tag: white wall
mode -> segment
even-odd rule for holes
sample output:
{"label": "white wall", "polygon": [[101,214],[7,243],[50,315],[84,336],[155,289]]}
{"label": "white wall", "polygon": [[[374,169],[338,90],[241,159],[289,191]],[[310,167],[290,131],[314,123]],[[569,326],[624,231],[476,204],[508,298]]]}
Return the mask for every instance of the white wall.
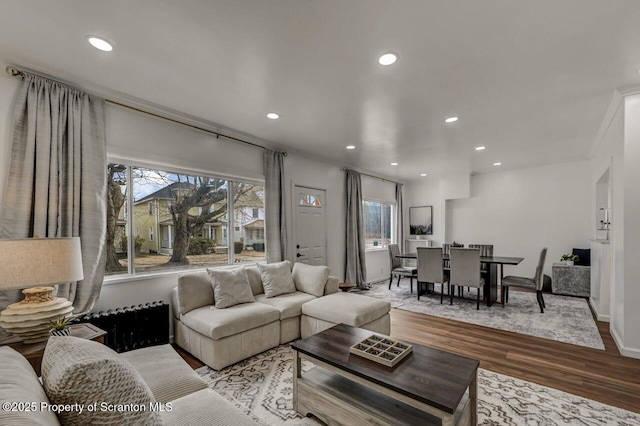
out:
{"label": "white wall", "polygon": [[423,179],[412,181],[405,185],[404,212],[405,238],[409,238],[409,207],[429,206],[433,206],[433,235],[424,237],[431,241],[432,246],[439,246],[445,242],[445,202],[441,180],[436,178],[426,177]]}
{"label": "white wall", "polygon": [[543,247],[548,247],[545,273],[551,275],[552,262],[558,262],[562,253],[570,253],[573,248],[589,248],[592,231],[591,190],[591,170],[589,161],[583,161],[549,166],[508,171],[472,176],[471,183],[471,197],[468,199],[449,201],[451,235],[447,238],[466,244],[494,244],[494,255],[517,256],[525,258],[517,267],[506,267],[504,274],[526,276],[534,275],[540,252]]}
{"label": "white wall", "polygon": [[345,174],[341,166],[333,165],[293,154],[289,154],[285,160],[286,202],[289,207],[286,218],[289,230],[289,260],[294,260],[295,254],[295,220],[292,194],[295,185],[304,186],[316,189],[326,190],[326,206],[325,210],[326,220],[327,254],[327,263],[331,270],[331,274],[344,280],[344,269],[346,256],[345,251],[346,208],[345,191]]}
{"label": "white wall", "polygon": [[624,352],[640,359],[640,311],[637,304],[640,299],[640,263],[637,258],[640,252],[640,205],[640,95],[625,97],[624,138],[624,234],[628,237],[624,238],[624,288],[623,337]]}
{"label": "white wall", "polygon": [[[603,136],[601,143],[597,148],[592,159],[592,214],[595,215],[598,207],[596,199],[596,189],[598,180],[609,170],[611,198],[608,203],[611,207],[611,215],[610,219],[612,226],[609,235],[611,250],[611,275],[608,283],[601,283],[601,285],[608,285],[610,289],[610,326],[612,333],[623,339],[624,333],[624,104],[618,99],[616,111]],[[606,238],[606,232],[596,231],[596,224],[594,219],[593,238],[598,239]]]}

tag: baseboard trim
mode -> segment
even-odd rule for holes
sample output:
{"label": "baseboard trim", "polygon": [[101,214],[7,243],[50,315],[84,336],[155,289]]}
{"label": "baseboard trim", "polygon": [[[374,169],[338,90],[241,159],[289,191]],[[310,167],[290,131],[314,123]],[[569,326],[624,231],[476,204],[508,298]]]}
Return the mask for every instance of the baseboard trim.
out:
{"label": "baseboard trim", "polygon": [[610,322],[610,315],[602,315],[598,312],[597,305],[591,297],[590,297],[588,301],[591,308],[591,309],[595,315],[597,320],[600,321],[606,322]]}
{"label": "baseboard trim", "polygon": [[614,328],[610,326],[610,332],[617,347],[621,355],[632,358],[640,359],[640,349],[634,348],[629,348],[625,347],[620,337]]}

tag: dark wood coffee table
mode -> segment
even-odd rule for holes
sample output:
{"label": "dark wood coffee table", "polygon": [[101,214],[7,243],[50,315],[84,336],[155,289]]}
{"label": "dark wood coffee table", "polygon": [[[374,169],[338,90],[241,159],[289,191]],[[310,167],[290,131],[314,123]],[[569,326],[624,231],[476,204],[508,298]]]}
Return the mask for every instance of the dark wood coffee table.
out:
{"label": "dark wood coffee table", "polygon": [[[303,415],[312,414],[328,424],[368,425],[372,424],[443,425],[477,425],[477,371],[480,361],[412,343],[414,352],[393,368],[387,367],[350,353],[350,346],[376,333],[341,324],[313,336],[293,343],[294,354],[293,403],[295,411]],[[317,366],[303,375],[301,368],[301,359],[308,360]]]}

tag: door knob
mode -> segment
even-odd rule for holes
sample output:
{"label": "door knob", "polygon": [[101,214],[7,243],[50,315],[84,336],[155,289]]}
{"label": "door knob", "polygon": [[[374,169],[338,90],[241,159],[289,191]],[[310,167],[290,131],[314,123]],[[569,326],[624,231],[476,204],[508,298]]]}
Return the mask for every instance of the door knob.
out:
{"label": "door knob", "polygon": [[299,253],[298,252],[296,256],[299,257],[301,257],[304,256]]}

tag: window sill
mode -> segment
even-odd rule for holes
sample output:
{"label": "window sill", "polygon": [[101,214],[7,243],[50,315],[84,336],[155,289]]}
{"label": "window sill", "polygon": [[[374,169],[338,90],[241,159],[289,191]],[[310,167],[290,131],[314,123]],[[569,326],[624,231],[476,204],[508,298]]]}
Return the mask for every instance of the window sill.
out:
{"label": "window sill", "polygon": [[196,268],[190,269],[191,268],[182,269],[160,272],[144,273],[133,275],[128,274],[110,275],[106,276],[103,280],[103,285],[114,285],[132,282],[152,280],[162,278],[169,278],[173,276],[177,276],[188,273],[206,272],[207,269],[229,269],[241,266],[249,266],[256,265],[261,262],[251,263],[247,262],[245,263],[241,263],[230,265],[219,265],[200,268]]}

